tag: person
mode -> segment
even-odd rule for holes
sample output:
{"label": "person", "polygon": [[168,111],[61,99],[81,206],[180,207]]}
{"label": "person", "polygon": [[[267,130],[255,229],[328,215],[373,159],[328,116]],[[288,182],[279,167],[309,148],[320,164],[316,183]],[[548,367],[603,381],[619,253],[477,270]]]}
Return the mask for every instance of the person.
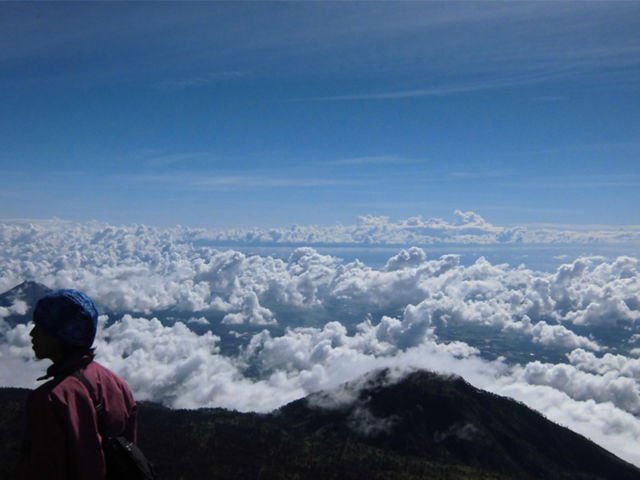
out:
{"label": "person", "polygon": [[102,480],[106,478],[106,466],[96,409],[88,389],[74,373],[79,372],[86,378],[104,407],[104,428],[111,434],[122,435],[132,442],[136,442],[136,403],[126,382],[94,360],[94,351],[92,347],[96,334],[98,314],[94,303],[88,296],[77,290],[65,289],[51,292],[38,301],[33,312],[32,347],[37,359],[50,359],[53,363],[47,370],[46,375],[37,380],[49,380],[32,392],[27,399],[27,424],[26,435],[18,462],[17,477],[22,480]]}

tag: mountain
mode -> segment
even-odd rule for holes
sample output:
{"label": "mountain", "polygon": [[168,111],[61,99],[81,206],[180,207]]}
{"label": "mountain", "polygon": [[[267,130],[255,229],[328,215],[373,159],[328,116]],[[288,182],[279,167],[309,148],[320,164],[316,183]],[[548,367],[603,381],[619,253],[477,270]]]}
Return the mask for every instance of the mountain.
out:
{"label": "mountain", "polygon": [[12,388],[0,388],[0,479],[12,479],[11,474],[19,451],[22,434],[23,429],[26,421],[24,407],[28,390]]}
{"label": "mountain", "polygon": [[14,305],[16,301],[24,301],[28,308],[24,314],[18,314],[14,313],[4,318],[5,322],[12,328],[21,323],[26,323],[31,319],[33,306],[43,296],[52,290],[45,285],[32,281],[25,281],[0,295],[0,307],[10,307]]}
{"label": "mountain", "polygon": [[[314,428],[350,435],[348,428],[359,437],[358,441],[387,452],[394,452],[401,457],[424,458],[436,463],[463,466],[507,478],[532,479],[572,478],[640,479],[640,471],[581,436],[548,420],[538,413],[516,401],[477,389],[459,377],[444,376],[424,371],[413,372],[399,382],[390,384],[385,378],[390,375],[390,371],[382,371],[366,380],[359,390],[355,401],[333,411],[310,407],[309,399],[295,402],[284,407],[281,412],[293,424],[313,422]],[[327,403],[321,399],[314,402],[321,405]]]}
{"label": "mountain", "polygon": [[[289,404],[270,414],[240,413],[220,409],[170,410],[154,403],[141,402],[139,410],[139,443],[150,459],[156,463],[162,479],[399,479],[504,480],[509,479],[640,480],[640,470],[616,457],[583,437],[551,422],[522,404],[475,388],[460,378],[418,370],[397,381],[390,370],[376,372],[333,391],[321,392]],[[17,451],[24,414],[23,406],[28,390],[0,389],[0,478],[11,478],[9,472]]]}

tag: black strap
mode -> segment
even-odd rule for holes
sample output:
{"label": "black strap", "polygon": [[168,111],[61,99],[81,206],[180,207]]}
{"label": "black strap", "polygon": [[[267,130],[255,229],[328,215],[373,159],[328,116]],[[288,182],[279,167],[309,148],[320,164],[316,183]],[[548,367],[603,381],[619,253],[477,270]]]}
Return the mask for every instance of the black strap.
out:
{"label": "black strap", "polygon": [[91,398],[97,415],[98,425],[99,432],[103,439],[110,435],[106,435],[106,426],[105,411],[103,402],[99,400],[97,396],[93,387],[87,378],[78,370],[76,370],[71,374],[84,385],[88,392]]}

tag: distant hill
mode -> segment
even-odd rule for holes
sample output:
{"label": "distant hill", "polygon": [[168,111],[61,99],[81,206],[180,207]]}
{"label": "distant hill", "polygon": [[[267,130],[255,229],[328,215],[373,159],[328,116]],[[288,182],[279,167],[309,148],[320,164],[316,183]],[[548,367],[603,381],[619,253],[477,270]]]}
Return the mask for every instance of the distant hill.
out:
{"label": "distant hill", "polygon": [[45,285],[32,281],[25,281],[0,295],[0,307],[10,307],[17,301],[24,301],[28,306],[27,312],[23,315],[14,314],[4,318],[11,328],[15,327],[18,324],[23,324],[28,322],[32,316],[32,310],[38,300],[52,290]]}
{"label": "distant hill", "polygon": [[[271,414],[239,413],[220,409],[172,410],[144,401],[140,406],[139,442],[146,453],[157,464],[161,479],[396,479],[504,480],[509,479],[640,480],[640,470],[616,457],[583,437],[553,423],[520,403],[479,390],[459,378],[442,376],[426,371],[413,372],[398,382],[389,384],[389,371],[379,371],[354,384],[342,387],[339,391],[316,394],[289,404]],[[24,417],[23,406],[28,390],[0,389],[0,478],[10,478],[9,471],[18,449],[17,441]]]}

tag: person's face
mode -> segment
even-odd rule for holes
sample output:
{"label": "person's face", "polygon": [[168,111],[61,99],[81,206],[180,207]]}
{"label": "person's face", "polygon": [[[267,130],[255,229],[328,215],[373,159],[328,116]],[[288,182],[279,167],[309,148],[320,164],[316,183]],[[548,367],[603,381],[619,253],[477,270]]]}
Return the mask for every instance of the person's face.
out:
{"label": "person's face", "polygon": [[40,326],[36,324],[31,331],[30,335],[32,338],[32,348],[35,354],[36,358],[41,359],[49,358],[55,361],[59,357],[62,350],[62,346],[61,342],[49,334]]}

